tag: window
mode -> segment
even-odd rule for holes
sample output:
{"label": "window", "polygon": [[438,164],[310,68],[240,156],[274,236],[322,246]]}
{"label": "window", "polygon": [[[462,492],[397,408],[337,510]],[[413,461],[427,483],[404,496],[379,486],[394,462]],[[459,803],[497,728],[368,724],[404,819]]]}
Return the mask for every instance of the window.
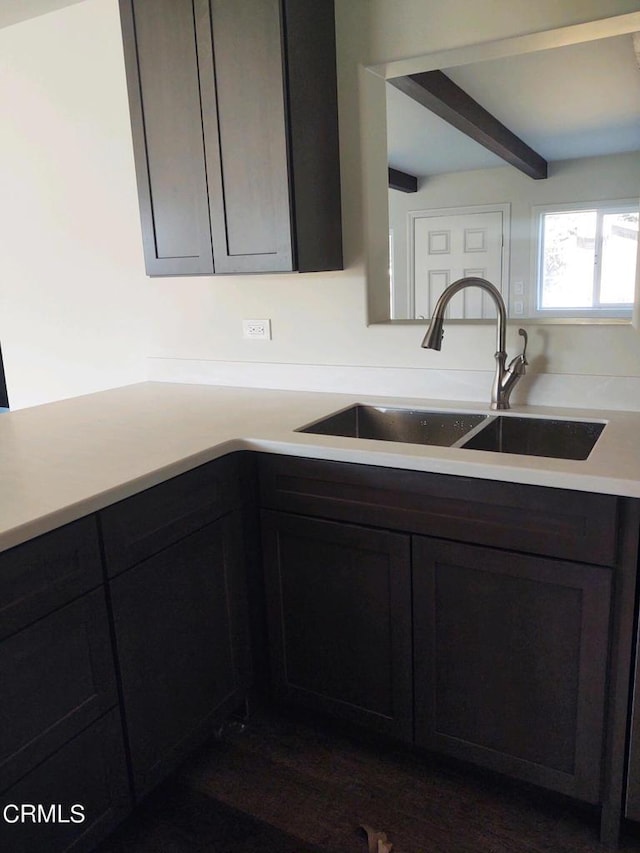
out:
{"label": "window", "polygon": [[576,316],[629,317],[634,301],[638,239],[639,204],[628,200],[620,201],[536,208],[537,240],[537,291],[535,313],[539,316]]}

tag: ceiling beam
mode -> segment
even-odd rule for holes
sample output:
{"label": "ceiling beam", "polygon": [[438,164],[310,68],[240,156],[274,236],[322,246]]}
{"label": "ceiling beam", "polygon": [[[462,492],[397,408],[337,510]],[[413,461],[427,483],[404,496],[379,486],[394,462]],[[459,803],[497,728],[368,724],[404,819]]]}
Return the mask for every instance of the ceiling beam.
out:
{"label": "ceiling beam", "polygon": [[388,166],[388,184],[389,188],[401,191],[407,193],[417,193],[418,185],[417,177]]}
{"label": "ceiling beam", "polygon": [[441,71],[430,71],[394,78],[389,78],[388,82],[437,115],[535,180],[547,178],[547,161],[527,145],[472,98]]}

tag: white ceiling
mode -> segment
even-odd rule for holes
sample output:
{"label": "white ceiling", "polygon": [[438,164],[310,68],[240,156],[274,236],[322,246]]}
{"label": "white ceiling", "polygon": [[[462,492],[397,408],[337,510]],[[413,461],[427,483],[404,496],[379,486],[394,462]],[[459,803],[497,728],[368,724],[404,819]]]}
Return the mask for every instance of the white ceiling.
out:
{"label": "white ceiling", "polygon": [[[631,34],[604,39],[443,70],[452,80],[544,158],[551,161],[640,149],[640,73]],[[440,119],[387,83],[387,105],[389,165],[417,176],[503,165],[503,161]]]}
{"label": "white ceiling", "polygon": [[0,28],[4,28],[31,18],[39,16],[82,1],[83,0],[0,0]]}
{"label": "white ceiling", "polygon": [[[443,69],[448,76],[532,148],[549,161],[640,149],[640,73],[630,34],[517,56]],[[389,165],[418,176],[504,165],[503,161],[388,84],[387,95]],[[0,0],[0,29],[83,1],[80,0]]]}

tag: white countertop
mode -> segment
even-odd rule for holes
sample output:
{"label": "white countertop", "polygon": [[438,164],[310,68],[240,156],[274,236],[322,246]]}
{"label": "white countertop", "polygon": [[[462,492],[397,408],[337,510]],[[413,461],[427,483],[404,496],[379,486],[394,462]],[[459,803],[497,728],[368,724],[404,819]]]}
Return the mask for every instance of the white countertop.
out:
{"label": "white countertop", "polygon": [[607,425],[587,461],[541,458],[453,448],[315,435],[295,432],[298,428],[356,402],[416,408],[490,413],[487,404],[306,392],[147,382],[0,415],[0,550],[4,550],[231,451],[247,449],[300,456],[475,477],[640,498],[640,412],[629,412],[518,406],[510,413],[607,421]]}

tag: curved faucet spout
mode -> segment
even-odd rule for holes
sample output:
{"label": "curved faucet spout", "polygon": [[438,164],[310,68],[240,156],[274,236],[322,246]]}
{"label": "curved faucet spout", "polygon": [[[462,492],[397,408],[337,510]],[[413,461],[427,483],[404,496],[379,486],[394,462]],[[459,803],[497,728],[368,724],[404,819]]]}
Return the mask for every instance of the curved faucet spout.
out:
{"label": "curved faucet spout", "polygon": [[459,292],[467,287],[479,287],[491,296],[497,308],[496,349],[495,357],[496,363],[496,371],[492,388],[491,401],[491,409],[506,409],[510,408],[509,399],[512,389],[526,370],[526,332],[520,331],[525,337],[525,347],[522,354],[516,356],[506,368],[507,355],[505,346],[507,313],[504,301],[500,292],[492,283],[483,278],[470,276],[456,280],[445,289],[436,303],[430,323],[421,345],[424,348],[440,350],[444,333],[445,311],[451,299]]}
{"label": "curved faucet spout", "polygon": [[[424,348],[440,350],[442,338],[444,333],[443,328],[444,317],[447,306],[452,298],[460,291],[467,287],[474,286],[483,289],[492,297],[497,309],[497,352],[505,352],[506,307],[500,291],[488,280],[478,277],[464,277],[455,281],[446,288],[440,296],[435,306],[429,327],[421,345]],[[439,337],[436,345],[435,339],[439,330]]]}

